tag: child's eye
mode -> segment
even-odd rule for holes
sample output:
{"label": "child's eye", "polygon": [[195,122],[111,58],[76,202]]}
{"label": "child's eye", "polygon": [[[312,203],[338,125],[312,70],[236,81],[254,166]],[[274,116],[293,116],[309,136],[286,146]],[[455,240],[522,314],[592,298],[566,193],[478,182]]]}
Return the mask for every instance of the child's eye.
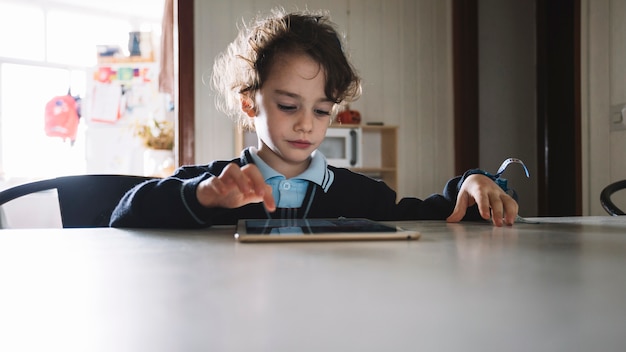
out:
{"label": "child's eye", "polygon": [[315,114],[320,115],[329,116],[330,114],[330,112],[329,111],[321,110],[314,110]]}
{"label": "child's eye", "polygon": [[294,106],[278,104],[278,108],[283,111],[294,111],[296,110],[296,106]]}

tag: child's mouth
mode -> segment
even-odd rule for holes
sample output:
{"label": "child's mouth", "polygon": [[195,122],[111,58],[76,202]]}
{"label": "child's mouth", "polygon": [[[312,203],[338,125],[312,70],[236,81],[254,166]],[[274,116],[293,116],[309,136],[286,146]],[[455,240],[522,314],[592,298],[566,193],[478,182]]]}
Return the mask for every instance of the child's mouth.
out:
{"label": "child's mouth", "polygon": [[310,147],[312,143],[308,142],[310,141],[300,140],[296,140],[294,141],[290,141],[289,144],[296,148],[303,149],[309,148]]}

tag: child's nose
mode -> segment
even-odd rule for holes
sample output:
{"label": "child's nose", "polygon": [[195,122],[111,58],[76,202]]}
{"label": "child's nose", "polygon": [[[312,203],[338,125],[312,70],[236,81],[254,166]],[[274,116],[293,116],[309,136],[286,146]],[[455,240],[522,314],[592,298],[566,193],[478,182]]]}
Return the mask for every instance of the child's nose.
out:
{"label": "child's nose", "polygon": [[309,132],[312,130],[314,117],[312,112],[302,111],[298,116],[298,118],[295,127],[297,131],[300,131]]}

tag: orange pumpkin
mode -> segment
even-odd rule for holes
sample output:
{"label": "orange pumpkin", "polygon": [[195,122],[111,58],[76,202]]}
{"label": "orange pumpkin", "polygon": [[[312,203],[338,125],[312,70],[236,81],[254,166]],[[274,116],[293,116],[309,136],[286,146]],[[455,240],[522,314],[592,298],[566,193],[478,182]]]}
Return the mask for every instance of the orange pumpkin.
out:
{"label": "orange pumpkin", "polygon": [[360,112],[356,110],[352,110],[348,108],[348,109],[345,110],[339,113],[336,118],[336,121],[341,124],[359,124],[361,121],[361,116]]}

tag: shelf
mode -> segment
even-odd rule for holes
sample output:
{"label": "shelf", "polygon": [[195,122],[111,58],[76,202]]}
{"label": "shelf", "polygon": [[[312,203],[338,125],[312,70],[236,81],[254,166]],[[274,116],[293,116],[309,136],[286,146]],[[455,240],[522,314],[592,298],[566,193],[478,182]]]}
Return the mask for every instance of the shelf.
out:
{"label": "shelf", "polygon": [[98,65],[115,64],[126,64],[147,63],[152,64],[156,62],[153,57],[130,56],[124,57],[113,57],[101,56],[97,58]]}
{"label": "shelf", "polygon": [[392,189],[397,190],[398,181],[397,162],[397,126],[379,125],[361,125],[357,128],[361,128],[363,137],[362,145],[364,164],[359,168],[351,168],[352,171],[363,173],[383,181]]}

